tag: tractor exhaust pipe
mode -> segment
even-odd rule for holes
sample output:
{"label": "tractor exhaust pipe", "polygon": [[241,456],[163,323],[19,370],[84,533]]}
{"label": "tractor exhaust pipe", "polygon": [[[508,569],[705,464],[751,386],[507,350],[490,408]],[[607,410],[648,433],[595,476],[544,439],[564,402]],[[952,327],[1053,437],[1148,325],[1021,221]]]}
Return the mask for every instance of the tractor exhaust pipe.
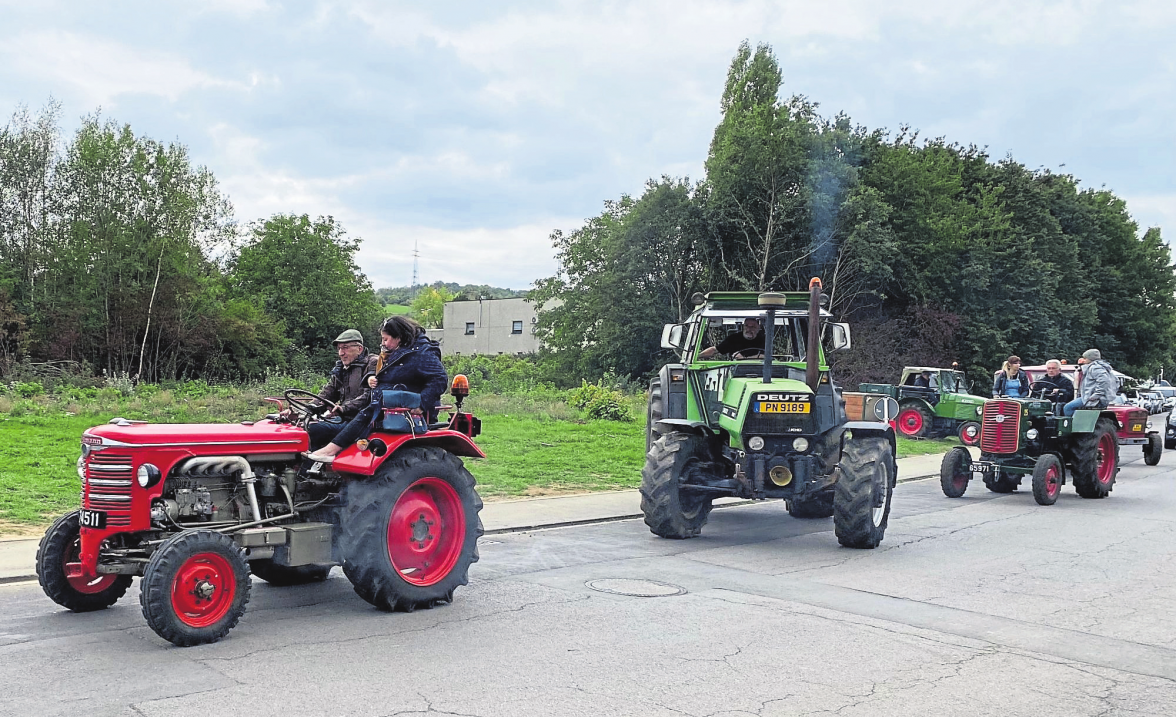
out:
{"label": "tractor exhaust pipe", "polygon": [[767,311],[764,329],[765,348],[764,352],[762,380],[763,384],[770,384],[772,381],[775,311],[785,306],[786,298],[783,294],[769,292],[758,295],[758,307]]}
{"label": "tractor exhaust pipe", "polygon": [[806,348],[806,382],[815,395],[817,391],[819,379],[820,329],[819,323],[820,317],[820,299],[822,284],[818,277],[813,277],[810,281],[808,336]]}

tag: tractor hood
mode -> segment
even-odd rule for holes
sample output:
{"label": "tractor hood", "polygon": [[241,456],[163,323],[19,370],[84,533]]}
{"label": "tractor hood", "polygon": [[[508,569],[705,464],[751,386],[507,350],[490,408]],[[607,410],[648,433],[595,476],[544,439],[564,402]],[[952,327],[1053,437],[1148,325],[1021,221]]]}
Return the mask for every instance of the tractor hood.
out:
{"label": "tractor hood", "polygon": [[298,451],[306,450],[308,443],[307,433],[297,426],[272,422],[268,420],[230,424],[158,424],[115,419],[109,424],[91,428],[83,433],[82,443],[90,446],[127,447],[223,447],[226,452],[236,453],[246,450],[253,452]]}
{"label": "tractor hood", "polygon": [[723,404],[719,418],[719,426],[728,432],[732,439],[732,443],[742,447],[741,433],[748,432],[787,435],[809,434],[815,432],[815,409],[812,391],[805,382],[791,379],[773,379],[771,383],[765,383],[759,378],[733,378],[727,383],[722,400]]}

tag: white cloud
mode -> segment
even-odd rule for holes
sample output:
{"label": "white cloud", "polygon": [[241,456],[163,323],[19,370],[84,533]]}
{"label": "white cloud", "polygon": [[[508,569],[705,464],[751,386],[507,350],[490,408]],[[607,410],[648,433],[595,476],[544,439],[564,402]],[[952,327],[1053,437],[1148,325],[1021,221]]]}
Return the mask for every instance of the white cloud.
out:
{"label": "white cloud", "polygon": [[244,88],[243,84],[217,78],[196,70],[185,59],[166,53],[135,49],[116,42],[64,31],[42,31],[22,34],[0,45],[0,55],[12,71],[59,86],[69,87],[83,97],[83,102],[90,106],[111,106],[121,94],[145,94],[161,96],[173,102],[190,89],[216,86]]}
{"label": "white cloud", "polygon": [[1140,230],[1145,231],[1148,227],[1159,226],[1163,237],[1170,244],[1176,243],[1176,193],[1170,194],[1138,195],[1123,197],[1127,204],[1128,211],[1139,225]]}

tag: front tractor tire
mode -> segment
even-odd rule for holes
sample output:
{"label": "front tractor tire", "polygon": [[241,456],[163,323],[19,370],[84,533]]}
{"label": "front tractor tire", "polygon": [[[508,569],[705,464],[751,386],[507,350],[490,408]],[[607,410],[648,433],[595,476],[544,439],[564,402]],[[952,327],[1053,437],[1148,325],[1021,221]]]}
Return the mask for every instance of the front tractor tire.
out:
{"label": "front tractor tire", "polygon": [[964,495],[972,478],[970,467],[972,460],[971,455],[967,448],[954,448],[945,455],[941,465],[940,477],[942,490],[945,496],[952,498],[959,498]]}
{"label": "front tractor tire", "polygon": [[840,477],[835,485],[834,508],[834,523],[836,535],[841,546],[864,549],[873,549],[882,541],[887,526],[893,491],[897,477],[897,469],[889,440],[884,437],[869,436],[860,438],[854,437],[845,441],[839,466]]}
{"label": "front tractor tire", "polygon": [[664,406],[663,391],[660,377],[650,379],[647,412],[646,441],[646,453],[648,453],[659,434],[655,432],[655,426],[664,416]]}
{"label": "front tractor tire", "polygon": [[1157,433],[1149,433],[1149,442],[1144,448],[1144,459],[1147,466],[1156,466],[1161,460],[1164,448],[1163,438]]}
{"label": "front tractor tire", "polygon": [[144,617],[151,628],[162,638],[180,647],[212,643],[221,639],[239,622],[249,600],[251,587],[250,571],[242,549],[229,536],[209,530],[193,530],[179,533],[168,539],[152,554],[140,583],[140,601]]}
{"label": "front tractor tire", "polygon": [[1035,462],[1032,477],[1032,490],[1035,501],[1040,505],[1045,506],[1053,505],[1057,501],[1063,480],[1063,466],[1058,457],[1052,454],[1042,454]]}
{"label": "front tractor tire", "polygon": [[35,569],[39,583],[47,596],[58,604],[73,612],[88,612],[106,608],[113,604],[125,594],[132,581],[131,575],[100,574],[97,578],[75,577],[66,577],[65,566],[69,563],[78,561],[80,556],[80,531],[78,510],[59,517],[50,527],[40,542],[36,555]]}
{"label": "front tractor tire", "polygon": [[930,433],[933,423],[933,415],[925,406],[914,404],[902,406],[898,414],[896,424],[899,432],[906,438],[920,438],[925,437]]}
{"label": "front tractor tire", "polygon": [[1112,490],[1118,472],[1119,448],[1115,432],[1115,422],[1107,417],[1101,417],[1096,424],[1093,432],[1077,435],[1073,448],[1072,481],[1076,491],[1082,498],[1095,499],[1105,498]]}
{"label": "front tractor tire", "polygon": [[834,515],[834,491],[828,490],[812,495],[807,495],[802,498],[792,498],[786,500],[786,507],[791,517],[801,519],[819,519],[828,518]]}
{"label": "front tractor tire", "polygon": [[475,489],[475,480],[458,457],[438,447],[404,449],[388,459],[371,479],[354,480],[344,487],[341,546],[344,557],[343,570],[359,596],[380,610],[409,612],[452,601],[456,588],[468,584],[468,567],[479,559],[477,541],[484,532],[479,513],[484,504]]}
{"label": "front tractor tire", "polygon": [[653,533],[664,538],[685,539],[697,536],[707,521],[712,507],[712,497],[681,491],[681,486],[684,478],[712,460],[704,438],[691,434],[672,432],[661,435],[656,439],[646,457],[640,489],[644,521]]}

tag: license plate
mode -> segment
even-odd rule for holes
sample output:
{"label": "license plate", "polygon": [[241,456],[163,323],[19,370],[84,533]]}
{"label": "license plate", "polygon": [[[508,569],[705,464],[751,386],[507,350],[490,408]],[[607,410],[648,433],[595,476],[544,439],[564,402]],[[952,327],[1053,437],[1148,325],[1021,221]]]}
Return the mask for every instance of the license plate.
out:
{"label": "license plate", "polygon": [[106,525],[107,516],[105,511],[82,509],[79,515],[79,523],[81,527],[96,529],[104,529]]}
{"label": "license plate", "polygon": [[807,402],[760,402],[756,411],[763,413],[808,414],[811,410],[811,403]]}
{"label": "license plate", "polygon": [[974,462],[970,464],[970,471],[974,473],[995,473],[999,470],[997,464],[991,463]]}
{"label": "license plate", "polygon": [[1142,424],[1133,424],[1132,427],[1132,432],[1140,432],[1144,429],[1143,428]]}

